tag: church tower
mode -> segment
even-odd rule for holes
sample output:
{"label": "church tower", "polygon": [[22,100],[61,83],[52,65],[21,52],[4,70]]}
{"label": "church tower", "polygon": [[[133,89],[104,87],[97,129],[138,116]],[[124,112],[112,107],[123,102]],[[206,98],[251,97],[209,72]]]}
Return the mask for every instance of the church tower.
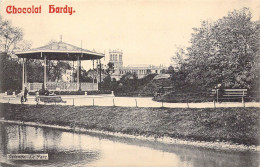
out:
{"label": "church tower", "polygon": [[111,51],[110,49],[109,54],[109,63],[113,63],[114,65],[114,71],[112,75],[111,76],[112,79],[120,80],[121,76],[120,75],[120,68],[121,70],[123,66],[123,62],[122,58],[123,54],[122,49],[121,52],[118,48],[118,50],[113,50]]}
{"label": "church tower", "polygon": [[118,50],[111,50],[113,51],[109,51],[109,62],[114,64],[114,67],[115,71],[119,70],[122,66],[123,68],[123,62],[122,58],[123,52]]}

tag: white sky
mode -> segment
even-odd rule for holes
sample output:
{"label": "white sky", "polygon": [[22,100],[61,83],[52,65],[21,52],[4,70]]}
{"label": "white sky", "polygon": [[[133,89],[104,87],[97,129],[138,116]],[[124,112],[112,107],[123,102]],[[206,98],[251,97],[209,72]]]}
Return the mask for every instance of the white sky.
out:
{"label": "white sky", "polygon": [[[192,31],[192,27],[200,27],[200,21],[207,19],[216,20],[226,15],[230,11],[244,7],[249,7],[253,15],[253,20],[260,19],[260,0],[171,0],[164,0],[160,1],[152,0],[122,0],[118,1],[112,0],[31,0],[0,0],[0,13],[4,19],[10,20],[14,26],[18,26],[22,28],[24,32],[24,39],[32,42],[33,48],[45,45],[49,40],[60,40],[60,34],[63,37],[63,41],[80,47],[82,39],[83,44],[83,48],[91,50],[94,48],[97,51],[106,52],[106,62],[108,62],[108,54],[109,49],[122,49],[124,65],[135,64],[152,64],[156,65],[163,64],[167,66],[171,63],[170,59],[176,50],[176,46],[188,46]],[[5,10],[7,5],[13,5],[20,7],[42,6],[42,14],[7,14]],[[71,6],[77,11],[72,15],[66,14],[48,14],[48,5],[62,6],[68,5]],[[85,63],[87,70],[88,63]]]}

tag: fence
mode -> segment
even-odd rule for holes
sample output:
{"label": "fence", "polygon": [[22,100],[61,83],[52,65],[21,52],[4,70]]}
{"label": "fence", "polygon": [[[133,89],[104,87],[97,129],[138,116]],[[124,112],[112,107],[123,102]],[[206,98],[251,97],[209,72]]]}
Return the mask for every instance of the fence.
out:
{"label": "fence", "polygon": [[[260,107],[260,103],[258,102],[246,102],[244,101],[243,103],[239,102],[226,102],[218,103],[214,101],[209,102],[197,103],[191,102],[188,100],[184,101],[186,102],[178,103],[168,103],[164,101],[163,100],[159,102],[151,100],[153,99],[151,98],[133,97],[114,97],[107,95],[107,97],[90,96],[86,95],[88,96],[75,97],[65,96],[61,98],[67,103],[56,103],[58,102],[47,103],[39,102],[39,104],[52,105],[61,105],[82,106],[111,106],[132,107],[154,107],[161,108],[159,107],[178,108],[209,108],[230,107]],[[0,102],[9,103],[21,103],[19,98],[5,98],[0,100]],[[29,96],[29,101],[24,103],[24,104],[28,104],[35,105],[37,104],[34,96]]]}
{"label": "fence", "polygon": [[[78,90],[77,83],[63,82],[47,82],[46,85],[47,89],[51,91],[76,91]],[[81,90],[84,91],[93,91],[98,90],[98,84],[96,83],[80,83]],[[27,83],[27,87],[29,91],[29,92],[33,92],[38,91],[41,89],[42,89],[43,83]]]}
{"label": "fence", "polygon": [[260,100],[260,92],[258,91],[247,91],[246,95],[237,96],[230,96],[226,95],[222,96],[215,97],[217,96],[213,96],[212,92],[208,92],[192,93],[181,93],[169,92],[165,94],[159,94],[157,97],[155,94],[154,99],[154,100],[159,101],[169,102],[172,103],[176,103],[181,102],[179,103],[191,102],[195,103],[202,102],[214,102],[212,101],[221,102],[240,102],[244,101],[248,102],[252,101],[253,102],[259,102]]}

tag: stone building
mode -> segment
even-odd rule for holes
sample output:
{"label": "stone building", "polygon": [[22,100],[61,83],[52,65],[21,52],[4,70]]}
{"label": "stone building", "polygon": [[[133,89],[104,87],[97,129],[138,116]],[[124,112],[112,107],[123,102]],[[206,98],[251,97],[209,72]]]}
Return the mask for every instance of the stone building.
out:
{"label": "stone building", "polygon": [[139,79],[144,77],[148,75],[149,74],[162,74],[167,68],[162,65],[158,66],[143,64],[124,66],[123,65],[123,52],[119,50],[111,50],[113,51],[109,51],[109,62],[114,64],[114,70],[110,77],[113,79],[120,80],[120,78],[124,75],[128,73],[136,74]]}

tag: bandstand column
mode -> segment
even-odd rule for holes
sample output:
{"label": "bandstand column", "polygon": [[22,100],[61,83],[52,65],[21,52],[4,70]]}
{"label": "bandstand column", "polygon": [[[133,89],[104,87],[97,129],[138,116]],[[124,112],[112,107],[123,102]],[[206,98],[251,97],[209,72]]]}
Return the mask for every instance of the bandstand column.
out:
{"label": "bandstand column", "polygon": [[99,72],[100,76],[99,74],[100,80],[99,78],[99,83],[101,83],[101,78],[102,80],[101,75],[101,71],[102,73],[101,69],[102,71],[101,66],[101,59],[99,59]]}
{"label": "bandstand column", "polygon": [[[24,71],[25,69],[24,73],[25,77],[25,82],[24,80],[25,86],[26,88],[27,84],[27,59],[25,57]],[[28,88],[27,87],[27,89],[28,89]]]}
{"label": "bandstand column", "polygon": [[79,84],[80,84],[79,80],[80,74],[79,73],[80,69],[79,71],[80,61],[79,56],[78,54],[77,61],[77,90],[79,90],[80,89]]}
{"label": "bandstand column", "polygon": [[96,72],[96,78],[97,82],[95,83],[99,83],[99,69],[98,60],[96,60],[96,66],[97,72],[96,70],[97,74]]}
{"label": "bandstand column", "polygon": [[94,71],[94,58],[93,61],[93,78],[92,79],[94,85],[94,74],[95,76]]}
{"label": "bandstand column", "polygon": [[[44,57],[44,89],[48,88],[46,87],[47,81],[47,59],[45,54]],[[42,54],[42,53],[41,52],[41,54]]]}
{"label": "bandstand column", "polygon": [[25,74],[25,62],[23,57],[22,66],[22,90],[24,93],[24,88]]}

